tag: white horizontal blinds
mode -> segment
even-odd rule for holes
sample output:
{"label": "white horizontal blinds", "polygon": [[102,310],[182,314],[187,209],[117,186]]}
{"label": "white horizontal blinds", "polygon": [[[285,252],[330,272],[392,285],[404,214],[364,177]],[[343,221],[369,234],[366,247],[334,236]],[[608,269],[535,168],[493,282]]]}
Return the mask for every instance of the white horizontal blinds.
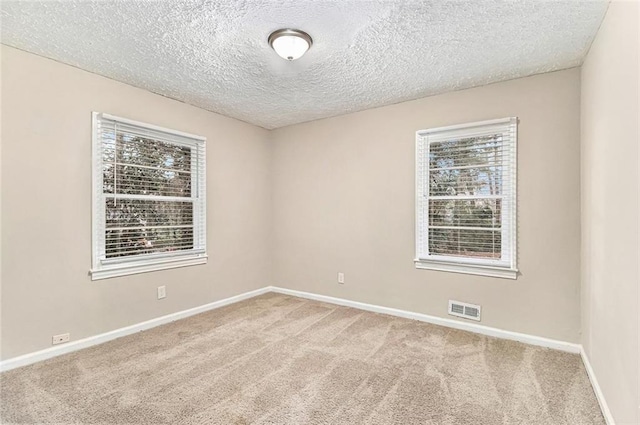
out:
{"label": "white horizontal blinds", "polygon": [[422,138],[424,161],[419,164],[420,175],[427,180],[423,185],[422,199],[417,207],[426,209],[422,223],[418,223],[423,236],[419,256],[424,259],[474,261],[504,267],[512,267],[514,258],[515,190],[515,118],[492,123],[423,132]]}
{"label": "white horizontal blinds", "polygon": [[99,158],[102,175],[101,201],[103,226],[100,230],[99,259],[106,263],[163,254],[168,255],[191,254],[195,251],[204,251],[204,185],[205,173],[204,142],[186,137],[136,125],[103,115],[98,115],[98,128]]}
{"label": "white horizontal blinds", "polygon": [[105,201],[106,209],[105,250],[106,258],[110,258],[141,254],[194,249],[194,219],[192,202],[170,201],[150,201],[138,199],[119,199],[107,197]]}

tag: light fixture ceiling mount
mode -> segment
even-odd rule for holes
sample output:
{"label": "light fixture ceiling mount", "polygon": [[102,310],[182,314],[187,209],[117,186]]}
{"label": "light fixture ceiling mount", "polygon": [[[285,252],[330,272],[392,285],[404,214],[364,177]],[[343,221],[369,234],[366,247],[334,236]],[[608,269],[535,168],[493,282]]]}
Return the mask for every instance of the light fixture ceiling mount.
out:
{"label": "light fixture ceiling mount", "polygon": [[305,32],[295,29],[279,29],[270,34],[268,38],[268,43],[278,55],[285,59],[290,61],[295,60],[303,56],[313,43],[312,38]]}

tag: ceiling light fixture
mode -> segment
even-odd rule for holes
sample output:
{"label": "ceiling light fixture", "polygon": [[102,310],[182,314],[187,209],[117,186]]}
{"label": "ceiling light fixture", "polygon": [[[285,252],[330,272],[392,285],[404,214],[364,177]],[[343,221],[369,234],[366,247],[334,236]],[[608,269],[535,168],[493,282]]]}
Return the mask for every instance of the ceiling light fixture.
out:
{"label": "ceiling light fixture", "polygon": [[302,31],[294,29],[279,29],[270,34],[268,40],[269,44],[279,56],[287,60],[292,61],[302,57],[313,44],[312,38],[306,33]]}

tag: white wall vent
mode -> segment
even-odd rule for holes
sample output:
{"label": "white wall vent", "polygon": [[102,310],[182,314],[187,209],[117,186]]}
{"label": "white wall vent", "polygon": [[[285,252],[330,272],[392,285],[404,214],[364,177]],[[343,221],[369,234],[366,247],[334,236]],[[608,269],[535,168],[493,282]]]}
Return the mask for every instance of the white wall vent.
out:
{"label": "white wall vent", "polygon": [[481,306],[452,300],[449,300],[449,306],[448,313],[451,315],[473,320],[480,321],[481,313]]}

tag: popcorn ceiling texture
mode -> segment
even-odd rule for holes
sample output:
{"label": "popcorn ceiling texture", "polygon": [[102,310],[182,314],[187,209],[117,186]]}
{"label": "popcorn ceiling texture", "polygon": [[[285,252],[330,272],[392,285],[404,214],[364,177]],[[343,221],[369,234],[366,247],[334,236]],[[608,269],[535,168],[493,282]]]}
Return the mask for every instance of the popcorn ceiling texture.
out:
{"label": "popcorn ceiling texture", "polygon": [[[270,129],[498,81],[577,66],[581,64],[608,6],[608,1],[554,1],[522,0],[510,2],[488,0],[460,1],[361,1],[298,0],[292,1],[259,0],[239,1],[69,1],[2,1],[2,43],[44,56],[212,111]],[[272,31],[284,27],[293,27],[309,32],[315,44],[304,57],[294,62],[284,61],[269,48],[267,38]]]}

